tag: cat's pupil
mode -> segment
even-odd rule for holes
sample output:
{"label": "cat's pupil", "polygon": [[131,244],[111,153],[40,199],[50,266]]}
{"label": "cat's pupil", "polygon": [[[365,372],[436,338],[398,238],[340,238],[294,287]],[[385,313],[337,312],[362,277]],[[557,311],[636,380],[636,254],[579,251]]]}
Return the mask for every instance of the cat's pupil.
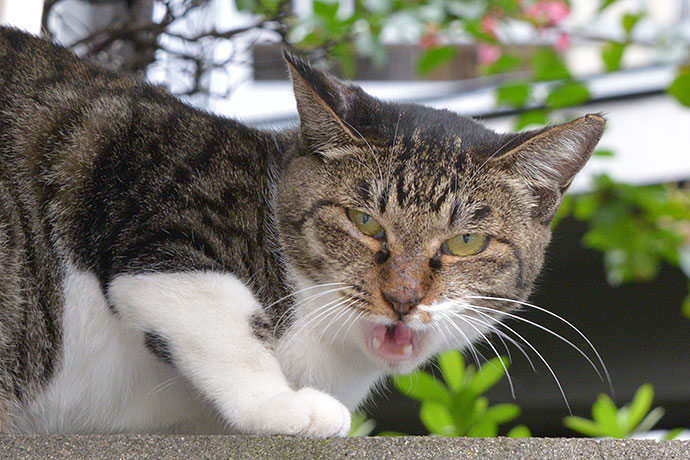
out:
{"label": "cat's pupil", "polygon": [[361,218],[362,224],[366,224],[370,217],[369,215],[363,213]]}
{"label": "cat's pupil", "polygon": [[468,243],[470,238],[470,234],[463,234],[463,241],[466,243]]}

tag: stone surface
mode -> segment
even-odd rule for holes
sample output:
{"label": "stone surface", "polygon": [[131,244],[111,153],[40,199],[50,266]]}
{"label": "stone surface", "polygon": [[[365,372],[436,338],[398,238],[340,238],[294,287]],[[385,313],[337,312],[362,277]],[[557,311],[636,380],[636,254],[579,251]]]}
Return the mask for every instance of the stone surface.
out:
{"label": "stone surface", "polygon": [[556,460],[637,460],[690,460],[690,441],[603,440],[554,438],[526,438],[522,439],[494,438],[485,439],[471,438],[409,437],[326,439],[300,439],[284,437],[198,436],[98,436],[94,435],[72,436],[16,436],[0,435],[0,459],[124,459],[241,459],[252,460],[285,459],[294,460],[313,459],[420,460],[427,459]]}

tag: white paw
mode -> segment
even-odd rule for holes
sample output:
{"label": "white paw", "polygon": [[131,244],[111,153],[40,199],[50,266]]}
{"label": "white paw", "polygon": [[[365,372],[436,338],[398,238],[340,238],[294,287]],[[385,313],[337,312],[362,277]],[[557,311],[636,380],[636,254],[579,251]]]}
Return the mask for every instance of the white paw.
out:
{"label": "white paw", "polygon": [[286,435],[316,437],[346,436],[350,428],[350,413],[340,402],[325,393],[309,388],[305,388],[295,392],[288,392],[279,394],[252,408],[251,414],[240,423],[248,434],[267,435]]}

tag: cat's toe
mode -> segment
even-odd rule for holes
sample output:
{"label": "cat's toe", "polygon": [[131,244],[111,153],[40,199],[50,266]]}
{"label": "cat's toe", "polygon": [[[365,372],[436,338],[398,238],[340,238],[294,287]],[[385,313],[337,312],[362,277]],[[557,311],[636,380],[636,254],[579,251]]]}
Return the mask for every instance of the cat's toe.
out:
{"label": "cat's toe", "polygon": [[304,388],[296,392],[309,403],[311,410],[311,421],[304,435],[314,437],[346,436],[349,432],[351,421],[350,412],[341,403],[331,396],[317,390],[309,388]]}
{"label": "cat's toe", "polygon": [[310,437],[322,437],[343,436],[347,435],[350,425],[350,415],[348,410],[339,402],[331,396],[313,389],[306,388],[296,392],[288,392],[277,395],[267,400],[254,410],[251,419],[243,431],[252,434],[305,436]]}

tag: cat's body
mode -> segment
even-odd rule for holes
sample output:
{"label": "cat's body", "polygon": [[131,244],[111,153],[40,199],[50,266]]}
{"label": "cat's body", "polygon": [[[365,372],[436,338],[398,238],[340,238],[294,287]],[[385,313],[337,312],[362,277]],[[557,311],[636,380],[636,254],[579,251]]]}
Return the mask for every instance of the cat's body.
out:
{"label": "cat's body", "polygon": [[[294,59],[289,59],[301,120],[301,129],[279,133],[263,132],[195,110],[159,90],[127,77],[111,74],[81,61],[65,50],[12,29],[0,29],[0,426],[0,432],[223,432],[345,435],[349,426],[349,413],[385,374],[416,368],[434,353],[467,345],[502,317],[489,311],[471,320],[458,320],[459,302],[480,295],[525,299],[537,274],[549,239],[548,224],[568,183],[588,158],[603,129],[603,119],[592,115],[566,125],[519,135],[498,135],[456,114],[409,105],[385,104]],[[473,254],[456,255],[476,238],[484,238]],[[473,305],[506,309],[510,305],[473,299]],[[381,231],[368,236],[373,221]]]}

